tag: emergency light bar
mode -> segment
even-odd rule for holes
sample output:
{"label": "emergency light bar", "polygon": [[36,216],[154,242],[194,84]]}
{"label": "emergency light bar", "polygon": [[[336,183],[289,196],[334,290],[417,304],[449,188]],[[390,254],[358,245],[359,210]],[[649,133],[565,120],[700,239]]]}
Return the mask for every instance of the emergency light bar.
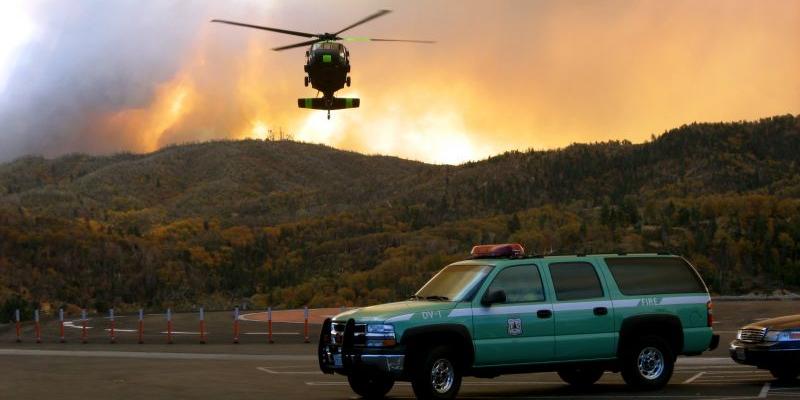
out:
{"label": "emergency light bar", "polygon": [[497,244],[477,245],[472,248],[471,255],[474,258],[510,257],[521,256],[525,254],[523,246],[517,243],[512,243],[510,244]]}

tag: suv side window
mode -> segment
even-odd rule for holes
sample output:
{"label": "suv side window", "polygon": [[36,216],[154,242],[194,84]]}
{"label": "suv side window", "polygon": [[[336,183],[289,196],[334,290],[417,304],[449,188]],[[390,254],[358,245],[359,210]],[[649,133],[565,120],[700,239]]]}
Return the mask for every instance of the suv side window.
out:
{"label": "suv side window", "polygon": [[557,300],[562,301],[577,300],[599,298],[603,297],[604,293],[597,273],[593,265],[586,262],[564,262],[560,263],[554,263],[549,265],[549,271],[552,278]]}
{"label": "suv side window", "polygon": [[513,303],[518,303],[544,301],[545,299],[542,281],[537,266],[533,265],[512,266],[500,271],[488,288],[486,293],[498,290],[503,290],[506,294],[506,304]]}

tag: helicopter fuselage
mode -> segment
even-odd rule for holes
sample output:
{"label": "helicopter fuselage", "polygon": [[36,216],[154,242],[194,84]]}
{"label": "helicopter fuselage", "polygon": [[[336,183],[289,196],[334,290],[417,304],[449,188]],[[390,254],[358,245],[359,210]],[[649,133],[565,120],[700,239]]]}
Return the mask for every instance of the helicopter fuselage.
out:
{"label": "helicopter fuselage", "polygon": [[310,85],[321,92],[324,98],[333,98],[335,92],[350,84],[350,79],[348,75],[350,71],[349,51],[341,43],[327,42],[314,43],[306,53],[307,58],[304,69],[307,74],[305,81],[306,86]]}
{"label": "helicopter fuselage", "polygon": [[306,62],[304,69],[307,74],[304,78],[305,87],[310,85],[324,95],[322,97],[298,99],[298,107],[308,109],[327,110],[329,120],[331,110],[358,108],[361,100],[357,98],[337,98],[333,95],[345,86],[351,86],[349,51],[337,41],[346,40],[351,40],[375,42],[400,42],[433,43],[432,41],[377,38],[352,38],[339,36],[344,32],[389,13],[391,10],[380,10],[348,26],[333,33],[310,33],[264,26],[222,19],[214,19],[210,21],[243,27],[264,30],[284,34],[303,37],[311,40],[273,48],[273,50],[278,51],[310,46],[306,53]]}

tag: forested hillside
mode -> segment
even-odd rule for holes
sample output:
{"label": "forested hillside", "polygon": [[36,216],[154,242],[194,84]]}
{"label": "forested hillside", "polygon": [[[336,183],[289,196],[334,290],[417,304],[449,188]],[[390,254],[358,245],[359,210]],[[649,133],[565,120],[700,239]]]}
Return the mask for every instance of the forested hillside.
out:
{"label": "forested hillside", "polygon": [[646,143],[611,142],[573,145],[561,150],[514,152],[458,166],[438,166],[381,156],[368,156],[322,146],[286,141],[227,141],[175,146],[145,155],[124,154],[100,157],[73,155],[51,160],[31,156],[0,166],[0,321],[15,307],[78,305],[97,309],[205,305],[213,309],[247,301],[254,306],[355,305],[405,298],[445,263],[465,257],[473,243],[520,241],[531,252],[543,253],[671,251],[688,256],[717,294],[800,287],[800,118],[788,115],[751,122],[688,125],[666,132]]}

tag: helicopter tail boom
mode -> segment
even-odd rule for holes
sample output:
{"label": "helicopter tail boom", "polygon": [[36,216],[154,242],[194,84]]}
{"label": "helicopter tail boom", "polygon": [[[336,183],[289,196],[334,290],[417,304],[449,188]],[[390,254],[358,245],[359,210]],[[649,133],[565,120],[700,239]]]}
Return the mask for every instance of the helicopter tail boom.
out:
{"label": "helicopter tail boom", "polygon": [[337,110],[353,108],[358,108],[360,105],[360,99],[356,98],[300,98],[298,101],[298,107],[302,108],[320,110]]}

